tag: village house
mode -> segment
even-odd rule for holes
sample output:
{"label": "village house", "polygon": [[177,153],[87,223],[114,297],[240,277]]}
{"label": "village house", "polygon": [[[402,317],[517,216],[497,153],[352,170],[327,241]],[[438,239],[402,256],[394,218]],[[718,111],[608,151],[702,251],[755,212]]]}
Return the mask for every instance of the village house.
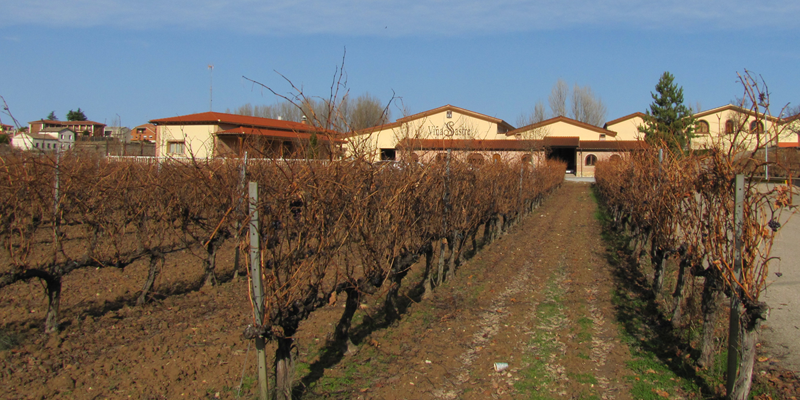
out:
{"label": "village house", "polygon": [[157,132],[156,125],[148,123],[134,127],[130,133],[130,140],[133,142],[141,142],[145,141],[155,143],[157,140],[156,130]]}
{"label": "village house", "polygon": [[70,129],[58,127],[48,127],[41,130],[37,133],[19,132],[11,138],[11,146],[23,150],[35,150],[47,152],[56,151],[67,151],[73,148],[76,137],[76,133]]}
{"label": "village house", "polygon": [[393,123],[379,126],[358,132],[349,139],[348,151],[352,154],[366,154],[373,160],[390,160],[407,159],[425,162],[442,158],[448,149],[464,156],[472,163],[515,159],[530,162],[547,158],[562,159],[567,165],[568,173],[584,176],[593,176],[595,163],[643,146],[634,134],[621,135],[614,131],[590,125],[565,117],[557,117],[516,129],[503,120],[450,105],[446,105],[435,109],[402,118]]}
{"label": "village house", "polygon": [[304,123],[215,112],[205,112],[194,114],[152,120],[149,122],[157,127],[156,140],[156,155],[160,157],[188,157],[203,158],[241,156],[246,152],[252,157],[279,158],[319,158],[338,157],[345,141],[339,138],[338,132],[326,130]]}
{"label": "village house", "polygon": [[[568,173],[588,177],[594,176],[595,162],[613,159],[631,151],[645,147],[644,136],[638,129],[644,124],[645,114],[638,112],[607,122],[602,128],[561,116],[516,129],[503,120],[450,105],[446,106],[401,118],[394,122],[359,131],[349,138],[348,149],[349,154],[364,154],[373,161],[406,159],[424,162],[442,158],[448,149],[464,156],[469,162],[478,163],[490,160],[503,160],[516,159],[530,162],[547,158],[560,159],[566,163]],[[800,115],[786,120],[762,116],[758,118],[748,110],[731,104],[694,114],[697,121],[695,136],[692,140],[692,148],[701,149],[716,145],[729,146],[734,141],[744,149],[754,149],[758,144],[765,145],[764,132],[773,132],[777,138],[770,146],[793,147],[798,145],[798,129],[789,129],[788,123],[800,126]]]}
{"label": "village house", "polygon": [[32,134],[38,134],[42,129],[49,128],[68,128],[79,135],[95,137],[103,137],[106,125],[92,121],[66,121],[46,120],[30,121],[29,124],[29,132]]}

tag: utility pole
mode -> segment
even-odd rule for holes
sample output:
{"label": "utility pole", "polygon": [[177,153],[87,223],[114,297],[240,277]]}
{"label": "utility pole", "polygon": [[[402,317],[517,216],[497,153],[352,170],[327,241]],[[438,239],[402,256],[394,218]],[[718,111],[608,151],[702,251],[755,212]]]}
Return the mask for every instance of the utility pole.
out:
{"label": "utility pole", "polygon": [[213,111],[213,71],[214,65],[210,64],[209,63],[208,68],[210,72],[210,98],[209,111]]}

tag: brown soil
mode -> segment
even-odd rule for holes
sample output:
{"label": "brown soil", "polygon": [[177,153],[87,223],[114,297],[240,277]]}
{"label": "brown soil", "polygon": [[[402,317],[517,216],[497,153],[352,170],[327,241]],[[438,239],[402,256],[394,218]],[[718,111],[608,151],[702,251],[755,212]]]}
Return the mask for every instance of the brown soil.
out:
{"label": "brown soil", "polygon": [[[399,321],[386,321],[378,310],[379,300],[363,304],[350,333],[356,346],[345,355],[324,345],[343,309],[343,300],[320,310],[302,324],[297,336],[299,396],[310,398],[419,399],[550,398],[631,399],[627,346],[621,342],[611,297],[614,288],[613,273],[607,261],[588,184],[567,183],[542,206],[497,241],[480,250],[427,300],[420,300],[415,285],[420,279],[421,264],[405,279],[404,297],[410,305]],[[144,399],[255,398],[255,349],[240,333],[252,319],[246,280],[229,281],[217,287],[201,287],[203,279],[199,260],[185,252],[170,255],[155,290],[158,299],[143,307],[131,306],[147,272],[144,261],[124,269],[79,270],[65,278],[60,335],[49,337],[41,333],[45,309],[44,294],[38,281],[13,285],[0,292],[0,339],[14,346],[0,352],[0,397],[12,399]],[[233,263],[230,246],[221,253],[218,265],[229,266]],[[508,363],[507,369],[496,373],[494,364]],[[232,271],[222,270],[220,275],[230,277]]]}
{"label": "brown soil", "polygon": [[[631,373],[624,368],[629,357],[627,347],[620,343],[610,298],[613,286],[612,274],[605,259],[599,224],[593,215],[596,208],[587,185],[567,183],[541,207],[500,239],[485,248],[460,268],[447,284],[436,291],[433,299],[412,305],[407,317],[390,328],[372,332],[359,352],[325,372],[326,376],[345,376],[349,368],[363,369],[363,378],[350,378],[339,388],[311,387],[307,396],[383,399],[456,399],[527,398],[532,391],[554,398],[630,398],[625,377]],[[540,387],[526,388],[514,383],[536,376]],[[508,363],[508,369],[496,373],[494,365],[499,362]],[[306,362],[319,361],[308,354]]]}

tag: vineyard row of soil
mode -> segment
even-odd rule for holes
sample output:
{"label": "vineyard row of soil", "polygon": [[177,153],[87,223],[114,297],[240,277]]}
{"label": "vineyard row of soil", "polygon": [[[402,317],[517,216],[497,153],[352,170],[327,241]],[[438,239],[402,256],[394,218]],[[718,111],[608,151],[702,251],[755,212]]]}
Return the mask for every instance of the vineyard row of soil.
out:
{"label": "vineyard row of soil", "polygon": [[[63,280],[67,275],[109,269],[124,270],[135,263],[146,263],[148,271],[132,301],[141,306],[150,300],[166,260],[175,253],[192,254],[207,286],[219,284],[217,255],[223,245],[232,243],[236,248],[232,271],[225,279],[247,275],[250,218],[257,216],[259,252],[255,257],[263,279],[263,306],[254,314],[263,316],[245,329],[245,336],[275,341],[277,396],[289,398],[292,387],[292,339],[300,323],[316,310],[346,294],[347,298],[342,316],[332,336],[335,341],[347,347],[350,321],[364,296],[384,296],[386,314],[397,313],[398,291],[411,265],[425,257],[425,290],[429,293],[444,282],[478,246],[476,242],[479,231],[484,242],[490,242],[537,205],[563,181],[565,165],[557,161],[538,165],[498,162],[475,166],[454,156],[430,165],[393,163],[373,164],[358,160],[330,162],[290,162],[271,160],[222,160],[154,163],[118,161],[66,154],[61,158],[13,153],[0,159],[3,176],[0,186],[0,240],[2,244],[0,290],[31,280],[40,280],[48,301],[44,327],[47,333],[58,333]],[[257,202],[251,202],[247,192],[248,182],[258,183]]]}

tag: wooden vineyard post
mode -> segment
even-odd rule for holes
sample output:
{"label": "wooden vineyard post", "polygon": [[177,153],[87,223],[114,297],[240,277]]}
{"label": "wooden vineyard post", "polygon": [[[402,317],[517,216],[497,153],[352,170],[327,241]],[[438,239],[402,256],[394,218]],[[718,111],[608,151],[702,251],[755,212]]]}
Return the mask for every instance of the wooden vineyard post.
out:
{"label": "wooden vineyard post", "polygon": [[448,240],[448,244],[452,252],[454,249],[454,245],[449,238],[449,233],[448,224],[450,195],[449,189],[450,171],[451,149],[447,149],[446,165],[443,189],[443,215],[444,213],[442,233],[443,231],[443,237],[440,243],[440,249],[437,279],[437,286],[441,286],[445,280],[445,273],[444,269],[445,265],[445,244],[444,239]]}
{"label": "wooden vineyard post", "polygon": [[[242,197],[238,197],[236,209],[237,217],[234,242],[236,244],[234,256],[234,275],[237,279],[240,269],[240,250],[239,243],[241,227],[240,219],[239,218],[241,210],[241,203]],[[243,162],[240,173],[240,179],[238,189],[240,196],[244,194],[243,193],[246,177],[247,153],[245,151]]]}
{"label": "wooden vineyard post", "polygon": [[[249,182],[249,198],[250,204],[249,209],[251,218],[249,228],[250,250],[250,270],[253,306],[254,318],[258,327],[264,323],[263,315],[264,299],[261,277],[260,242],[258,212],[257,208],[258,196],[258,182]],[[267,366],[266,361],[265,342],[264,337],[260,335],[255,338],[256,344],[258,371],[259,395],[259,400],[268,400]]]}
{"label": "wooden vineyard post", "polygon": [[[740,348],[740,335],[741,327],[740,314],[741,302],[739,298],[740,287],[732,286],[731,291],[730,318],[728,351],[727,380],[727,394],[730,399],[736,379],[741,358],[739,354]],[[738,174],[735,179],[735,192],[734,227],[735,231],[734,242],[734,277],[737,282],[741,281],[742,261],[743,231],[743,212],[744,190],[744,175]]]}

